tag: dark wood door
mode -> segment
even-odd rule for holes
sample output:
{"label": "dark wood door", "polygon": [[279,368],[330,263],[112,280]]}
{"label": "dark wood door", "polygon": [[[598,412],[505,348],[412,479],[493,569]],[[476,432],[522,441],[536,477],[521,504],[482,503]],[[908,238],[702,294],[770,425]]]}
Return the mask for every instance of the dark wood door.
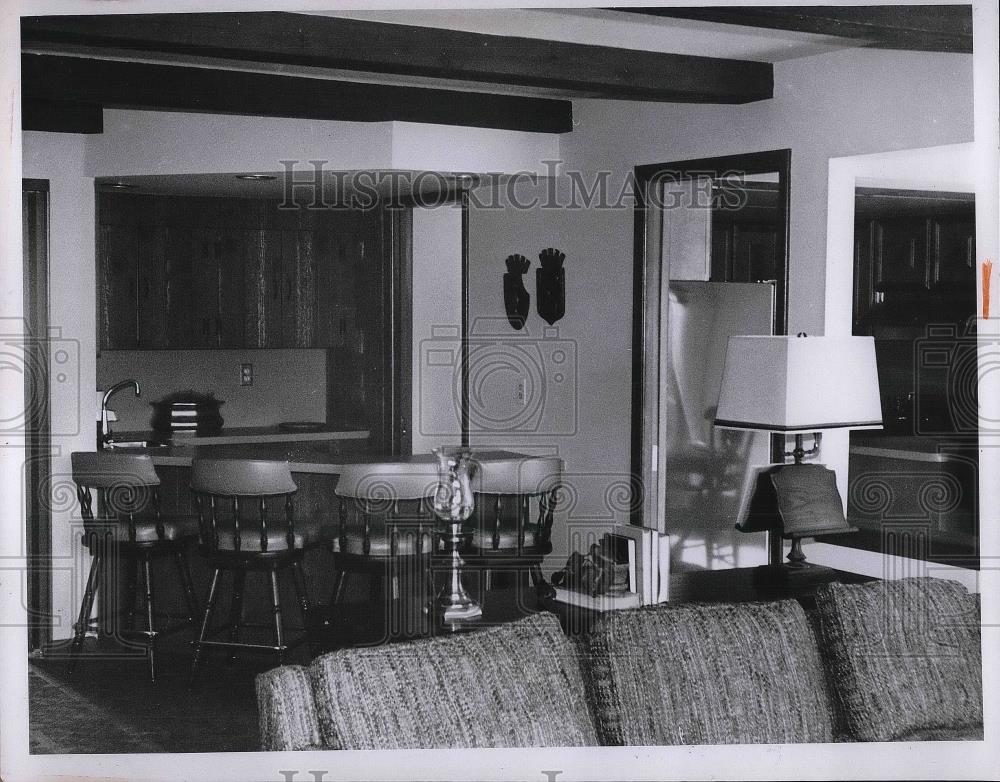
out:
{"label": "dark wood door", "polygon": [[193,318],[193,348],[212,348],[218,346],[219,310],[219,257],[221,249],[217,233],[214,229],[199,228],[192,230],[194,253],[193,288],[191,292],[194,303]]}
{"label": "dark wood door", "polygon": [[875,229],[875,251],[874,286],[876,291],[888,294],[895,292],[913,293],[928,290],[930,286],[928,231],[928,221],[924,218],[901,217],[881,219],[877,221]]}
{"label": "dark wood door", "polygon": [[975,294],[975,221],[973,216],[950,216],[933,219],[931,225],[933,248],[933,269],[932,282],[936,289],[954,289]]}
{"label": "dark wood door", "polygon": [[218,296],[218,311],[216,315],[216,346],[222,348],[240,348],[245,345],[244,334],[244,303],[246,232],[238,229],[222,229],[217,232]]}
{"label": "dark wood door", "polygon": [[315,328],[315,284],[314,231],[300,230],[282,230],[282,346],[288,348],[311,347]]}
{"label": "dark wood door", "polygon": [[98,241],[97,252],[99,272],[98,287],[100,321],[99,328],[101,336],[100,346],[102,350],[133,349],[138,346],[137,303],[137,271],[136,262],[138,243],[138,234],[136,225],[120,224],[98,225]]}
{"label": "dark wood door", "polygon": [[170,347],[168,335],[168,269],[166,253],[168,229],[151,225],[140,225],[138,229],[138,243],[137,272],[139,289],[137,306],[138,324],[138,348],[153,349]]}
{"label": "dark wood door", "polygon": [[265,348],[282,347],[282,282],[281,269],[282,247],[282,231],[275,229],[250,229],[243,232],[244,254],[244,345],[249,348]]}
{"label": "dark wood door", "polygon": [[166,324],[167,346],[173,348],[189,348],[195,345],[195,325],[194,282],[195,254],[197,247],[196,238],[189,229],[181,227],[167,227],[162,229],[162,234],[164,243]]}

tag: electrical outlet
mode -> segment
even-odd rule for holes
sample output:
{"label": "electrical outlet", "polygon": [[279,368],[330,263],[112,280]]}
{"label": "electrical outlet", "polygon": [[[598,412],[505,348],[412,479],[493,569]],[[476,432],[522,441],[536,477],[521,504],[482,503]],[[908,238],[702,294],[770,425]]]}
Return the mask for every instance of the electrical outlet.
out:
{"label": "electrical outlet", "polygon": [[515,401],[516,401],[523,405],[526,403],[526,380],[522,378],[516,383],[515,396]]}
{"label": "electrical outlet", "polygon": [[240,382],[241,386],[253,386],[253,363],[242,363],[240,369]]}

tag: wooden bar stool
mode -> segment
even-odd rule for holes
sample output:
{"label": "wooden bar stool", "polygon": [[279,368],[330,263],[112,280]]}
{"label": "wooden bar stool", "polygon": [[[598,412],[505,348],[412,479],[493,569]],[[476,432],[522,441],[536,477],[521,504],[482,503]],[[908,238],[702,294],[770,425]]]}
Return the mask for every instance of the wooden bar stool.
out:
{"label": "wooden bar stool", "polygon": [[[190,681],[192,685],[206,648],[219,647],[230,649],[232,658],[238,650],[267,650],[275,653],[279,665],[283,664],[286,652],[305,639],[305,631],[292,645],[287,642],[282,616],[278,575],[281,570],[290,568],[304,625],[309,608],[301,566],[304,550],[312,541],[313,527],[307,524],[295,525],[293,496],[297,489],[287,462],[220,459],[195,459],[192,465],[191,487],[194,497],[200,529],[200,550],[212,567],[212,575],[198,638],[193,643],[193,658]],[[269,575],[274,644],[240,642],[245,580],[247,571],[262,571]],[[232,573],[233,587],[229,624],[218,631],[228,630],[228,640],[208,640],[210,624],[217,597],[219,578],[222,571]]]}
{"label": "wooden bar stool", "polygon": [[437,483],[436,466],[429,462],[347,464],[340,476],[335,490],[339,500],[339,525],[331,549],[334,555],[336,572],[330,608],[335,615],[340,612],[345,583],[349,573],[365,573],[388,586],[388,636],[405,636],[419,634],[414,628],[406,628],[400,605],[400,570],[410,572],[421,567],[426,586],[433,598],[433,580],[428,561],[434,549],[434,518],[432,500]]}
{"label": "wooden bar stool", "polygon": [[[108,452],[73,452],[71,456],[72,471],[85,529],[81,541],[93,557],[70,651],[69,672],[73,670],[88,630],[95,629],[91,616],[95,598],[108,566],[108,558],[116,552],[125,560],[129,602],[126,625],[120,632],[133,633],[137,587],[140,570],[144,587],[141,593],[146,619],[144,630],[138,631],[144,640],[151,682],[156,682],[156,646],[158,635],[195,624],[198,609],[185,552],[197,536],[197,520],[189,516],[164,517],[160,511],[158,487],[160,482],[150,457],[145,455],[130,455]],[[152,560],[172,556],[178,569],[188,614],[186,622],[162,628],[156,627],[156,617]]]}
{"label": "wooden bar stool", "polygon": [[478,460],[472,483],[476,506],[464,529],[470,533],[463,557],[468,568],[485,571],[489,590],[492,571],[499,570],[530,573],[533,585],[539,598],[549,596],[554,592],[542,575],[541,564],[545,556],[552,552],[551,533],[557,496],[561,483],[564,462],[556,456]]}

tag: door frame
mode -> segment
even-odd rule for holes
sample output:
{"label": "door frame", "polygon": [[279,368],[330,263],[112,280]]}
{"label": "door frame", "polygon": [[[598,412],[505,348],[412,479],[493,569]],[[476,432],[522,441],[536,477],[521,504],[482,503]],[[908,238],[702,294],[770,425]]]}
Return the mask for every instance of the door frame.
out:
{"label": "door frame", "polygon": [[[52,637],[51,528],[51,503],[42,498],[49,491],[51,468],[51,442],[48,332],[49,324],[49,180],[22,179],[22,206],[24,290],[25,360],[33,365],[32,372],[26,372],[25,397],[25,552],[27,559],[27,587],[28,641],[29,651],[40,650],[49,645]],[[33,212],[29,211],[28,193],[37,195]]]}
{"label": "door frame", "polygon": [[[720,175],[728,173],[757,174],[777,172],[779,181],[778,218],[783,225],[776,250],[775,277],[774,334],[785,334],[787,330],[788,260],[790,228],[790,181],[791,149],[768,151],[636,166],[634,170],[636,202],[634,209],[634,227],[631,440],[630,452],[632,495],[630,523],[642,526],[647,518],[657,520],[654,526],[664,533],[664,524],[656,509],[656,493],[647,491],[660,479],[652,463],[652,446],[658,441],[659,417],[659,369],[663,362],[661,334],[663,311],[660,298],[662,288],[661,219],[658,211],[652,207],[649,197],[650,188],[661,182],[692,178],[699,175]],[[772,461],[784,445],[775,436],[772,440]]]}

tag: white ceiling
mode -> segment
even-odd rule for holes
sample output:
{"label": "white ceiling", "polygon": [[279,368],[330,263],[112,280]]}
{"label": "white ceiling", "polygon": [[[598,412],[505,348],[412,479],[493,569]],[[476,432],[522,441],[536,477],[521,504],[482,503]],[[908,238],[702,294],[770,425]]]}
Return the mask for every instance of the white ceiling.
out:
{"label": "white ceiling", "polygon": [[569,8],[565,9],[461,9],[358,11],[316,11],[310,13],[378,22],[466,31],[490,35],[524,37],[656,52],[773,62],[818,54],[839,49],[855,47],[856,43],[844,38],[634,14],[595,8]]}

